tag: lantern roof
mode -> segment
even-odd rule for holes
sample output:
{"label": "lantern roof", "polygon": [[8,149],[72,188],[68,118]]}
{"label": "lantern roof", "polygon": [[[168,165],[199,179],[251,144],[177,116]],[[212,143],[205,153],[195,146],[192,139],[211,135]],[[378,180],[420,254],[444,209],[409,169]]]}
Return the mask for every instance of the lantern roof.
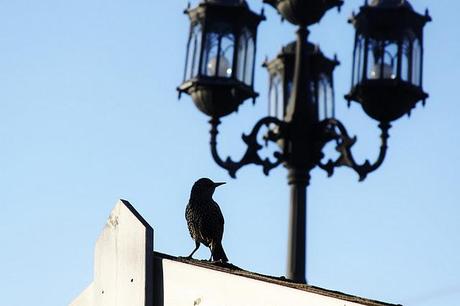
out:
{"label": "lantern roof", "polygon": [[205,20],[213,20],[213,22],[225,22],[230,24],[247,25],[255,29],[261,21],[265,20],[263,13],[259,15],[251,10],[246,0],[202,0],[196,7],[192,8],[190,6],[183,12],[188,15],[192,23],[197,22],[205,23]]}
{"label": "lantern roof", "polygon": [[412,5],[406,0],[372,0],[372,1],[369,5],[374,7],[387,8],[397,8],[402,7],[407,8],[413,10]]}
{"label": "lantern roof", "polygon": [[349,20],[356,28],[359,33],[381,40],[381,39],[398,40],[410,33],[414,33],[417,37],[421,37],[424,25],[431,20],[428,10],[424,14],[420,14],[415,11],[410,3],[406,0],[373,0],[368,4],[367,0],[365,5],[361,7],[357,15],[353,14]]}
{"label": "lantern roof", "polygon": [[297,25],[306,25],[308,26],[319,22],[326,12],[331,9],[335,7],[340,8],[343,4],[343,0],[312,0],[308,1],[288,0],[263,0],[263,2],[268,4],[277,9],[278,13],[290,22]]}
{"label": "lantern roof", "polygon": [[228,5],[237,6],[239,5],[247,7],[249,6],[245,0],[204,0],[203,3],[213,3],[223,5]]}

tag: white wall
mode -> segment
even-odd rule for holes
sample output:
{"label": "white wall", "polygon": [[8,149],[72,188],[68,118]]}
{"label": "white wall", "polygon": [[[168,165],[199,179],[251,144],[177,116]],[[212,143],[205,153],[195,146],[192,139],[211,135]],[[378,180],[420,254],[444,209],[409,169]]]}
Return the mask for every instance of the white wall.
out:
{"label": "white wall", "polygon": [[69,306],[153,306],[153,250],[153,230],[127,201],[120,200],[112,211],[102,232],[96,243],[94,269],[94,279],[92,284],[76,299]]}

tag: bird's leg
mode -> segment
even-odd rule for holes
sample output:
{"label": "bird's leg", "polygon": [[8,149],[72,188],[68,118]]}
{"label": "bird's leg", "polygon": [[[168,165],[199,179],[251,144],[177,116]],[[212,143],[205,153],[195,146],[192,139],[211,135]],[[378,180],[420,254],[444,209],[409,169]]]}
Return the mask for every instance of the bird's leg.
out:
{"label": "bird's leg", "polygon": [[200,242],[196,241],[195,242],[196,247],[195,248],[189,256],[186,257],[189,259],[191,259],[194,253],[198,250],[200,246]]}
{"label": "bird's leg", "polygon": [[211,253],[210,256],[210,257],[208,261],[210,261],[210,262],[214,260],[215,260],[214,255],[214,244],[212,241],[210,245],[209,244],[209,249]]}

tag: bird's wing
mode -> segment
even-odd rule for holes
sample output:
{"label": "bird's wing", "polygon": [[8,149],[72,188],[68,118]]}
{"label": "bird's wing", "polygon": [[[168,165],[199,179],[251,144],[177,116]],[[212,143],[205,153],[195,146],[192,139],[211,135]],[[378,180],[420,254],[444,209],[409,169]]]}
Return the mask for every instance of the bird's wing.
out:
{"label": "bird's wing", "polygon": [[217,217],[219,220],[219,221],[222,225],[223,227],[224,223],[224,219],[223,215],[219,206],[216,202],[213,202],[214,205],[216,210]]}
{"label": "bird's wing", "polygon": [[221,241],[223,235],[224,219],[221,211],[217,203],[209,202],[200,207],[204,210],[200,213],[197,213],[194,218],[189,218],[193,220],[189,226],[189,229],[191,224],[194,229],[198,239],[204,244],[209,247],[213,241]]}
{"label": "bird's wing", "polygon": [[224,218],[219,206],[214,202],[211,203],[210,211],[210,215],[208,219],[205,223],[207,223],[205,227],[203,228],[206,228],[206,233],[207,237],[211,237],[213,239],[211,240],[216,240],[221,241],[222,239],[224,228]]}

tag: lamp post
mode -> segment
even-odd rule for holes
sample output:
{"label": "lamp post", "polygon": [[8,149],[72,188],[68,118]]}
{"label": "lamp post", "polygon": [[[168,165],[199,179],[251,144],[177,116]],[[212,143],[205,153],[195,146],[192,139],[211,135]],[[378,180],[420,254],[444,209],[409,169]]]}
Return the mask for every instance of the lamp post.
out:
{"label": "lamp post", "polygon": [[[211,153],[214,161],[235,179],[237,170],[249,164],[260,165],[266,175],[281,163],[288,169],[288,183],[290,187],[290,215],[287,278],[305,284],[306,240],[306,190],[310,180],[310,171],[317,166],[326,171],[330,177],[336,167],[345,166],[352,168],[362,180],[381,165],[385,157],[391,122],[410,112],[417,102],[424,101],[428,96],[422,89],[423,39],[423,27],[430,19],[428,12],[424,15],[417,14],[406,0],[381,0],[365,1],[358,14],[351,17],[350,21],[356,29],[351,90],[345,97],[349,102],[354,101],[360,103],[367,115],[378,121],[381,132],[381,144],[378,159],[372,163],[367,160],[362,164],[357,163],[353,157],[351,149],[357,139],[349,136],[345,127],[335,116],[335,108],[333,84],[333,70],[340,63],[335,59],[327,59],[317,46],[308,41],[308,26],[318,22],[328,10],[342,5],[342,0],[263,0],[276,8],[283,18],[298,26],[296,41],[284,47],[276,59],[263,63],[270,75],[269,116],[260,119],[249,134],[242,136],[248,148],[239,162],[230,158],[222,159],[217,150],[218,127],[221,118],[237,110],[240,104],[250,98],[254,99],[258,96],[253,87],[255,50],[258,24],[266,18],[251,11],[245,0],[205,0],[195,8],[186,10],[191,22],[183,84],[178,87],[179,93],[189,94],[199,110],[210,117]],[[261,157],[258,153],[264,146],[258,142],[257,137],[264,126],[269,130],[264,136],[265,142],[276,142],[280,148],[271,159]],[[339,158],[322,163],[324,145],[335,140]]]}

